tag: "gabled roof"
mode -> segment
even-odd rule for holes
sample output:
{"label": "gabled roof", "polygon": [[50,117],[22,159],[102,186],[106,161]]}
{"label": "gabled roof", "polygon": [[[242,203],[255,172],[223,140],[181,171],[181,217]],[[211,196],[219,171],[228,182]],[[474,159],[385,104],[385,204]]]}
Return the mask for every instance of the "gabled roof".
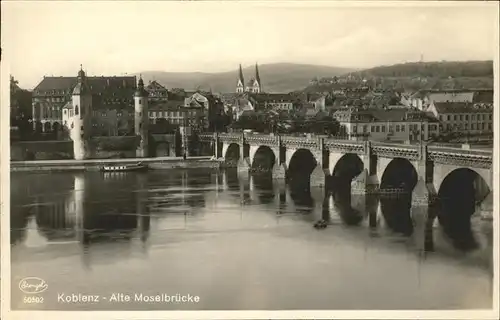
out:
{"label": "gabled roof", "polygon": [[72,101],[68,101],[62,108],[63,109],[72,109],[73,106]]}
{"label": "gabled roof", "polygon": [[351,121],[364,123],[372,121],[383,122],[394,122],[417,121],[438,121],[435,117],[428,114],[419,110],[399,109],[401,108],[391,109],[362,109],[351,108],[334,111],[334,115],[338,117],[347,116],[360,116],[359,120],[354,120],[351,117]]}
{"label": "gabled roof", "polygon": [[477,92],[476,90],[473,100],[473,102],[478,103],[493,103],[494,91],[492,90],[478,90]]}
{"label": "gabled roof", "polygon": [[433,104],[437,112],[442,114],[451,113],[469,113],[491,112],[492,108],[487,105],[483,106],[479,104],[466,103],[456,102],[434,102]]}
{"label": "gabled roof", "polygon": [[[93,95],[101,95],[117,97],[127,97],[132,99],[136,85],[136,76],[122,76],[118,77],[112,76],[114,77],[87,77],[87,83]],[[33,90],[34,94],[71,95],[73,89],[77,83],[77,77],[45,77]]]}
{"label": "gabled roof", "polygon": [[468,101],[473,102],[474,92],[440,92],[438,93],[429,93],[428,97],[430,101],[438,102],[457,101],[457,102],[464,101]]}
{"label": "gabled roof", "polygon": [[167,90],[166,87],[165,87],[160,84],[155,80],[151,81],[150,81],[146,88],[147,91],[153,90],[154,91],[156,90],[165,91]]}

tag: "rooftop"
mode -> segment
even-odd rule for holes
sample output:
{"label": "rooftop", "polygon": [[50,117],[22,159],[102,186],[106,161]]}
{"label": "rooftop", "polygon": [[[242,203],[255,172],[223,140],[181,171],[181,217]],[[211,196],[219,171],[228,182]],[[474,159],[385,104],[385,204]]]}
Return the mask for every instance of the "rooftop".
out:
{"label": "rooftop", "polygon": [[491,112],[492,110],[492,106],[488,104],[474,104],[470,103],[452,102],[436,102],[433,104],[437,112],[442,114],[449,113],[470,113]]}
{"label": "rooftop", "polygon": [[[119,96],[124,97],[126,96],[132,98],[136,87],[136,76],[131,76],[107,77],[101,76],[103,77],[86,77],[88,86],[94,95]],[[33,91],[35,95],[71,95],[73,89],[77,83],[77,77],[44,77],[44,79],[37,85]]]}
{"label": "rooftop", "polygon": [[394,122],[417,121],[423,121],[434,122],[438,121],[433,115],[417,110],[412,110],[399,108],[383,109],[369,109],[348,108],[334,111],[334,116],[344,118],[348,116],[351,122]]}

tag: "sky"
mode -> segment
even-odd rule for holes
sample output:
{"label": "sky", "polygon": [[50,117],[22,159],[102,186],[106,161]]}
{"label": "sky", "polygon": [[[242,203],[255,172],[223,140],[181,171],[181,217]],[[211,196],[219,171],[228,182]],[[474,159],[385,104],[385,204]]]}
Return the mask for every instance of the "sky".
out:
{"label": "sky", "polygon": [[459,4],[452,2],[437,4],[386,3],[304,2],[250,2],[98,1],[2,1],[2,62],[7,61],[11,73],[23,88],[34,88],[44,76],[74,76],[82,65],[89,75],[120,75],[152,70],[178,72],[216,72],[234,70],[241,64],[289,62],[356,68],[366,68],[420,60],[422,54],[424,61],[455,60],[489,60],[495,58],[496,3]]}

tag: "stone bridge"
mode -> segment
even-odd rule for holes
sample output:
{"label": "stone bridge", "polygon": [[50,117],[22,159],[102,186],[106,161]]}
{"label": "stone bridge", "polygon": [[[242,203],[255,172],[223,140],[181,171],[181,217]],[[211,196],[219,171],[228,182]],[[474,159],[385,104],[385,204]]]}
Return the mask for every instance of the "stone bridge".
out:
{"label": "stone bridge", "polygon": [[351,183],[351,194],[358,195],[373,193],[382,193],[388,190],[400,190],[410,194],[413,207],[423,206],[428,207],[437,199],[459,200],[470,193],[474,194],[474,205],[482,203],[483,212],[492,215],[493,191],[493,150],[442,147],[425,144],[406,144],[386,142],[341,140],[320,136],[289,136],[237,133],[207,134],[207,140],[211,137],[215,140],[214,155],[227,161],[237,164],[238,171],[269,169],[275,179],[291,179],[300,178],[308,180],[309,186],[320,187],[344,183]]}

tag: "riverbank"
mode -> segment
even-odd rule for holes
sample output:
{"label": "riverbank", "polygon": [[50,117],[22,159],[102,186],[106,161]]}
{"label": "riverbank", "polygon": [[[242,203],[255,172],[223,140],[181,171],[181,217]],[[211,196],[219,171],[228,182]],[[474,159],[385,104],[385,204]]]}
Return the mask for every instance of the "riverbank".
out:
{"label": "riverbank", "polygon": [[220,161],[214,160],[209,156],[200,156],[198,157],[190,157],[185,160],[181,157],[166,157],[144,158],[103,159],[73,160],[47,160],[25,161],[10,161],[10,168],[11,172],[50,171],[54,172],[59,171],[99,171],[102,166],[107,164],[116,165],[131,165],[140,162],[148,165],[149,169],[154,170],[158,170],[184,168],[184,169],[193,168],[220,168]]}

